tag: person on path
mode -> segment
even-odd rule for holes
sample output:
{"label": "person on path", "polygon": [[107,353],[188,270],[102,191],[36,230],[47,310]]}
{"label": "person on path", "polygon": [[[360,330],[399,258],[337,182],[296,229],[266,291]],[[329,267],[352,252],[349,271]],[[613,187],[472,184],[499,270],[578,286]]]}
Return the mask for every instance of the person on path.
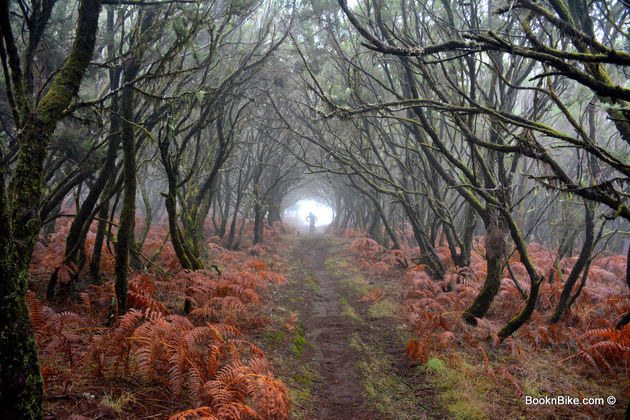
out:
{"label": "person on path", "polygon": [[306,217],[306,221],[309,222],[309,231],[310,233],[314,233],[315,229],[315,224],[317,220],[317,217],[311,212],[308,213],[310,214]]}

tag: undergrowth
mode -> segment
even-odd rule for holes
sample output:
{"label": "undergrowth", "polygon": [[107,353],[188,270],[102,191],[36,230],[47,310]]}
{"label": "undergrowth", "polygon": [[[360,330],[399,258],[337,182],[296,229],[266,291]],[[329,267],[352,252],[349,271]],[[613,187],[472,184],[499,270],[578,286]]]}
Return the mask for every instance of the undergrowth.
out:
{"label": "undergrowth", "polygon": [[[287,265],[275,254],[279,246],[279,235],[268,231],[267,241],[242,252],[228,250],[213,241],[207,244],[208,257],[217,268],[212,270],[181,270],[170,244],[163,241],[167,231],[165,224],[152,228],[141,252],[145,256],[154,256],[143,270],[131,270],[128,297],[130,309],[118,317],[113,282],[113,254],[104,247],[101,270],[104,283],[100,285],[88,284],[88,272],[76,273],[77,267],[64,267],[63,250],[67,226],[60,226],[53,235],[41,239],[35,252],[31,269],[32,289],[28,295],[30,314],[37,339],[48,404],[46,410],[52,414],[61,409],[54,402],[67,399],[90,403],[91,414],[101,413],[119,417],[159,414],[176,419],[210,418],[225,419],[255,418],[288,419],[289,403],[287,390],[282,382],[274,378],[271,366],[262,350],[248,338],[250,331],[263,326],[267,320],[261,309],[261,300],[272,288],[288,283],[282,274]],[[70,281],[72,272],[80,280],[74,285],[78,297],[71,301],[53,302],[56,308],[44,304],[36,294],[55,270],[62,284]],[[92,232],[84,250],[89,259],[92,251],[93,238]],[[192,302],[192,311],[184,316],[182,309],[184,300]],[[171,396],[170,400],[160,401],[165,391]]]}
{"label": "undergrowth", "polygon": [[[370,275],[391,278],[400,283],[401,299],[407,310],[408,324],[415,334],[407,343],[407,354],[410,359],[426,367],[427,374],[442,391],[443,402],[455,418],[495,418],[508,416],[601,416],[620,415],[625,409],[630,389],[627,370],[630,353],[630,325],[617,330],[614,325],[630,308],[630,298],[625,281],[626,257],[618,255],[599,255],[593,260],[585,286],[571,308],[557,324],[548,325],[564,285],[558,280],[552,283],[546,280],[541,286],[540,298],[531,320],[511,337],[501,342],[496,332],[520,311],[526,302],[515,285],[515,279],[527,293],[529,279],[516,251],[506,262],[500,289],[486,317],[474,328],[462,321],[462,315],[482,287],[486,274],[484,237],[474,238],[472,261],[469,267],[456,269],[447,247],[439,245],[436,249],[447,271],[443,279],[436,282],[429,274],[426,266],[413,264],[419,257],[419,249],[404,245],[402,250],[387,250],[369,238],[352,232],[343,235],[353,240],[348,247],[357,265]],[[529,251],[539,273],[545,276],[553,269],[566,278],[578,257],[565,258],[554,268],[555,251],[532,242]],[[524,402],[527,395],[532,397],[562,395],[582,398],[616,396],[617,404],[566,406],[526,406]]]}

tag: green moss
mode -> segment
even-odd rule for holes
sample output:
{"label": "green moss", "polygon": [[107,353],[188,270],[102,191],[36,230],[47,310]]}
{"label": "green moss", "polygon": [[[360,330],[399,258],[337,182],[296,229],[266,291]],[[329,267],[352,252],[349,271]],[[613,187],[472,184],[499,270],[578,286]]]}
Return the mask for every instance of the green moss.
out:
{"label": "green moss", "polygon": [[369,288],[369,282],[364,278],[359,269],[351,259],[338,257],[342,251],[342,247],[345,246],[345,242],[339,242],[329,251],[333,256],[325,261],[325,266],[328,272],[333,276],[338,279],[342,286],[347,289],[353,294],[358,296],[367,292]]}
{"label": "green moss", "polygon": [[[6,418],[43,418],[42,403],[44,388],[37,355],[37,346],[29,318],[25,295],[27,283],[28,271],[17,269],[15,259],[6,258],[0,262],[0,268],[7,274],[14,274],[6,279],[3,290],[8,292],[3,298],[1,306],[4,315],[0,324],[0,340],[4,349],[12,348],[12,351],[6,351],[0,354],[0,388],[2,392],[3,401],[12,403],[12,407],[5,407]],[[21,382],[15,379],[21,377]]]}
{"label": "green moss", "polygon": [[303,409],[303,407],[307,407],[308,405],[312,404],[313,397],[310,389],[298,389],[291,387],[289,389],[289,397],[292,404],[290,414],[291,412],[291,418],[298,420],[307,419],[313,418],[313,414],[307,409]]}
{"label": "green moss", "polygon": [[308,286],[313,292],[318,293],[320,292],[319,286],[314,282],[313,277],[309,275],[305,277],[306,283],[307,281]]}
{"label": "green moss", "polygon": [[309,376],[300,376],[296,377],[296,380],[303,385],[309,387],[309,392],[311,387],[313,383],[313,379]]}
{"label": "green moss", "polygon": [[292,402],[293,401],[309,401],[311,397],[311,389],[300,389],[290,388],[289,392],[291,397]]}
{"label": "green moss", "polygon": [[306,343],[306,338],[305,338],[303,326],[301,322],[299,322],[296,331],[294,340],[291,349],[294,355],[297,359],[301,358],[302,351]]}
{"label": "green moss", "polygon": [[503,269],[502,262],[499,258],[491,258],[487,260],[487,274],[482,288],[473,302],[465,311],[462,318],[468,323],[472,325],[476,325],[476,319],[484,317],[489,309],[492,302],[499,290],[501,283],[501,274]]}
{"label": "green moss", "polygon": [[329,248],[339,248],[347,246],[349,244],[348,240],[342,237],[330,236],[328,237],[327,238],[327,244]]}
{"label": "green moss", "polygon": [[305,338],[302,336],[297,336],[294,341],[292,347],[292,351],[294,354],[296,358],[300,359],[301,357],[301,353],[306,342]]}

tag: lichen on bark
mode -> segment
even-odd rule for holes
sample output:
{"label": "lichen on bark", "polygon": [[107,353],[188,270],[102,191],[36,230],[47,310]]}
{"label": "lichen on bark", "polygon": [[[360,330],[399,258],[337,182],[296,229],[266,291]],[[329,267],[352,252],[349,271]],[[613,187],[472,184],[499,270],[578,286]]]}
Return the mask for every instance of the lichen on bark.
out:
{"label": "lichen on bark", "polygon": [[1,173],[0,224],[0,307],[0,369],[0,413],[3,418],[43,418],[43,381],[39,366],[37,345],[29,316],[26,300],[30,262],[35,242],[41,227],[39,211],[43,180],[43,165],[49,140],[59,121],[78,92],[83,75],[89,64],[94,47],[100,10],[100,0],[84,0],[80,2],[75,37],[69,56],[36,108],[31,107],[25,96],[19,57],[9,22],[9,0],[1,0],[0,5],[0,20],[2,24],[2,41],[8,46],[11,83],[5,78],[7,95],[17,100],[12,104],[14,121],[18,135],[18,159],[10,181],[5,189],[5,173]]}

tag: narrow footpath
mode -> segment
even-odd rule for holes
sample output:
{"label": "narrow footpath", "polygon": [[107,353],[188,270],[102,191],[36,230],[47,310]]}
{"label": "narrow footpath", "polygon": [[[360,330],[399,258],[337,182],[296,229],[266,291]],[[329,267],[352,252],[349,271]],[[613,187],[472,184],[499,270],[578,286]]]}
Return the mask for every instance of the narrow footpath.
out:
{"label": "narrow footpath", "polygon": [[[272,322],[270,328],[259,337],[264,349],[275,365],[278,375],[289,387],[293,403],[292,418],[329,420],[410,419],[443,418],[434,399],[434,390],[424,386],[423,373],[408,360],[403,352],[410,333],[404,322],[404,311],[399,302],[399,286],[388,279],[374,278],[367,279],[354,264],[352,257],[347,252],[347,243],[341,238],[320,234],[299,236],[289,239],[288,262],[292,270],[287,276],[291,284],[277,290],[268,306]],[[361,298],[375,288],[385,291],[383,297],[371,302]]]}
{"label": "narrow footpath", "polygon": [[356,371],[355,363],[357,359],[356,350],[351,347],[349,341],[356,329],[355,321],[342,314],[343,310],[340,290],[337,283],[328,270],[326,264],[328,257],[326,241],[321,238],[303,240],[299,249],[304,258],[304,267],[311,276],[318,289],[312,300],[313,308],[309,318],[303,322],[308,336],[314,344],[316,361],[319,367],[318,371],[321,377],[321,385],[316,388],[316,394],[324,404],[319,409],[319,419],[334,419],[365,418],[369,417],[362,404],[360,378]]}

